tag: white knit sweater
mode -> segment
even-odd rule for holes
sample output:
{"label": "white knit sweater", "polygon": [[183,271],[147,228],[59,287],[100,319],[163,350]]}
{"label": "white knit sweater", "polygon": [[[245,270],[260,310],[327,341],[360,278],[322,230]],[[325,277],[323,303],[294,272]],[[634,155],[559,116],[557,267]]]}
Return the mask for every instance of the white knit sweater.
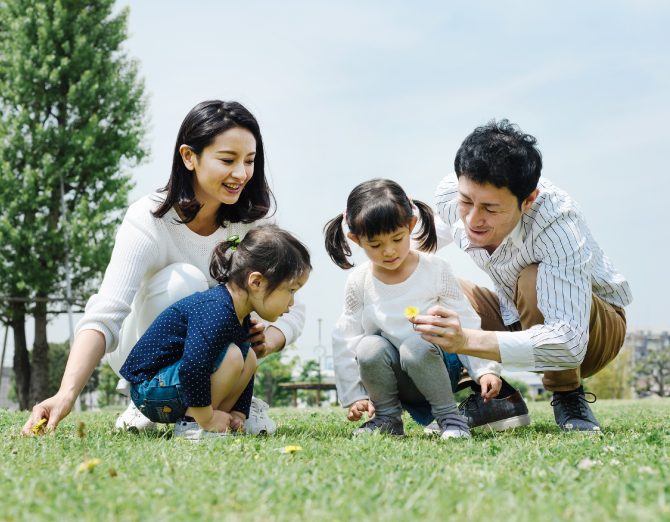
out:
{"label": "white knit sweater", "polygon": [[[432,306],[439,305],[458,313],[462,327],[470,329],[481,329],[480,319],[463,292],[447,261],[439,257],[419,252],[419,263],[410,277],[400,284],[388,285],[373,276],[369,262],[357,267],[346,282],[344,311],[336,325],[332,337],[333,357],[337,390],[341,404],[346,407],[359,400],[368,399],[368,394],[361,380],[356,357],[356,347],[365,336],[379,334],[386,338],[398,349],[407,337],[422,335],[414,330],[404,313],[407,307],[419,308],[419,314],[425,314]],[[502,369],[500,363],[471,357],[459,356],[463,362],[471,367],[473,379],[478,382],[480,377],[491,372],[499,376]]]}
{"label": "white knit sweater", "polygon": [[[162,218],[156,218],[151,214],[165,198],[164,193],[154,193],[146,196],[130,206],[119,229],[110,261],[98,293],[92,296],[87,303],[84,316],[77,325],[76,334],[83,330],[92,329],[102,332],[106,340],[106,352],[112,352],[118,347],[120,327],[130,312],[133,300],[140,287],[160,270],[174,263],[183,262],[195,265],[208,279],[211,255],[216,244],[235,234],[243,238],[248,231],[266,221],[262,220],[251,224],[230,224],[225,228],[220,228],[210,236],[202,236],[195,233],[186,226],[177,222],[178,215],[173,208]],[[305,323],[305,306],[296,300],[290,312],[272,324],[283,332],[287,346],[295,341],[301,333]],[[216,286],[216,281],[211,280],[210,287]]]}

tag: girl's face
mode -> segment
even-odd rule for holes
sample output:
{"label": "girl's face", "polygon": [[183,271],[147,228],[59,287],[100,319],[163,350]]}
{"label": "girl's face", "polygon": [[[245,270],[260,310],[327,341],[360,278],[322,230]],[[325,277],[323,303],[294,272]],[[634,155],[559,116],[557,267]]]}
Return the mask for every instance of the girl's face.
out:
{"label": "girl's face", "polygon": [[195,193],[198,200],[202,205],[223,204],[231,205],[237,202],[242,191],[254,172],[254,161],[256,153],[256,141],[252,133],[247,129],[236,127],[228,130],[218,135],[212,143],[197,157],[186,145],[182,145],[180,150],[185,166],[193,172],[193,184]]}
{"label": "girl's face", "polygon": [[413,216],[409,226],[400,228],[388,234],[378,235],[371,238],[364,236],[358,237],[349,232],[348,237],[362,248],[371,262],[380,267],[390,270],[394,270],[400,267],[407,257],[410,250],[410,236],[418,220],[417,216]]}
{"label": "girl's face", "polygon": [[[258,286],[258,292],[250,292],[249,297],[252,302],[254,311],[263,319],[270,322],[274,322],[285,313],[289,313],[291,307],[294,303],[294,299],[296,292],[306,284],[309,278],[309,272],[305,272],[300,279],[288,285],[280,286],[268,295],[263,289],[265,283],[263,279]],[[254,284],[250,285],[253,289]]]}

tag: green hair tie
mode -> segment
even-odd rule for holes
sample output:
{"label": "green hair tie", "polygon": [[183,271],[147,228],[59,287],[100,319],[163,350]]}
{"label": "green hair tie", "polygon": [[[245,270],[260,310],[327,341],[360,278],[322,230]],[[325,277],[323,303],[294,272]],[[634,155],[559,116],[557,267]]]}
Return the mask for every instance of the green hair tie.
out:
{"label": "green hair tie", "polygon": [[236,250],[237,246],[240,244],[240,240],[239,235],[233,235],[228,238],[227,237],[227,242],[232,244],[230,247],[231,250]]}

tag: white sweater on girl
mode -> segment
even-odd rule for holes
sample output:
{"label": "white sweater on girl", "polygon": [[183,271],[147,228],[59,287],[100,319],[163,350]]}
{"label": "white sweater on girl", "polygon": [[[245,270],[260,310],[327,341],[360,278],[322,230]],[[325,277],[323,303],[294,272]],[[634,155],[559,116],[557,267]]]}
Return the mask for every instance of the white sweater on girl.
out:
{"label": "white sweater on girl", "polygon": [[[155,193],[145,196],[129,207],[117,235],[111,258],[98,293],[92,296],[87,303],[84,316],[77,325],[76,334],[84,330],[92,329],[100,331],[106,338],[106,352],[113,352],[118,346],[121,325],[130,312],[133,300],[140,287],[160,270],[174,263],[182,262],[194,265],[209,279],[209,264],[214,247],[232,235],[238,234],[241,240],[251,229],[269,221],[263,220],[250,224],[232,223],[208,236],[202,236],[195,233],[185,225],[177,223],[178,215],[172,207],[163,218],[156,218],[151,214],[165,198],[165,193]],[[286,336],[286,347],[300,337],[305,321],[305,306],[296,299],[291,311],[273,324]],[[218,283],[212,279],[209,283],[210,289]]]}
{"label": "white sweater on girl", "polygon": [[[334,329],[332,336],[333,358],[337,390],[341,404],[346,407],[369,396],[361,380],[356,357],[356,349],[360,341],[366,336],[378,334],[388,339],[397,349],[407,337],[422,335],[414,330],[404,313],[407,307],[419,308],[419,315],[425,314],[432,306],[439,305],[458,313],[462,328],[481,330],[481,320],[463,292],[447,261],[434,255],[419,252],[419,261],[417,267],[408,279],[398,284],[388,285],[373,276],[369,262],[357,267],[349,277],[346,284],[344,310]],[[473,357],[459,356],[462,362],[471,367],[473,379],[478,383],[481,376],[490,373],[500,375],[502,367],[499,363]]]}

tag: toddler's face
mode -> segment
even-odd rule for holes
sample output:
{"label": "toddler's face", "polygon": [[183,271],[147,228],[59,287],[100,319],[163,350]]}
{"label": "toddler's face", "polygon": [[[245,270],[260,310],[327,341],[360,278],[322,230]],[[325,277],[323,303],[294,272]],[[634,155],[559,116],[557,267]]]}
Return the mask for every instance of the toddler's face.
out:
{"label": "toddler's face", "polygon": [[413,229],[416,224],[417,218],[414,216],[409,226],[400,228],[388,234],[379,235],[369,238],[364,236],[360,238],[350,235],[348,236],[361,246],[369,259],[375,264],[381,267],[389,270],[393,270],[399,267],[407,257],[410,250],[410,236]]}
{"label": "toddler's face", "polygon": [[300,279],[285,286],[281,286],[268,295],[261,293],[260,299],[253,298],[253,303],[254,311],[263,319],[270,322],[274,322],[285,313],[289,313],[291,305],[293,307],[295,293],[306,284],[309,278],[309,272],[305,272]]}

